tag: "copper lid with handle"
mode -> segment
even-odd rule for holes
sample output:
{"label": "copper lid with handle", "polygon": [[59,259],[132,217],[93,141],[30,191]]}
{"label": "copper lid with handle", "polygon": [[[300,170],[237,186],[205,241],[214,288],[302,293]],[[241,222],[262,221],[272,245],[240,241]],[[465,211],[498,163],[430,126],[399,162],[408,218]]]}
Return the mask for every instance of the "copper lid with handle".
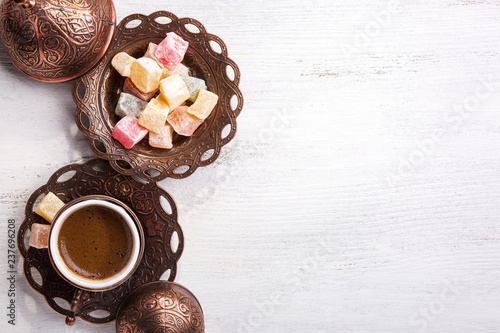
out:
{"label": "copper lid with handle", "polygon": [[107,50],[113,36],[116,20],[114,6],[112,0],[4,0],[0,7],[0,35],[6,52],[13,64],[25,74],[37,80],[47,82],[61,82],[71,80],[84,74],[97,64]]}
{"label": "copper lid with handle", "polygon": [[137,288],[128,295],[119,308],[116,320],[116,333],[136,333],[159,332],[184,333],[205,333],[205,328],[203,312],[200,304],[196,297],[185,287],[175,282],[163,281],[155,281],[143,285]]}

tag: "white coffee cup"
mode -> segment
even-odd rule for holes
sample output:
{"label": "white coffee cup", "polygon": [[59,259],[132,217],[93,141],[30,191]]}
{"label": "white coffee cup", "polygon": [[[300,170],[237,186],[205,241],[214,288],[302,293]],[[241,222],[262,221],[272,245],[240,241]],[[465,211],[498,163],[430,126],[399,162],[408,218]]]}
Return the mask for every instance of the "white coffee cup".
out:
{"label": "white coffee cup", "polygon": [[[99,292],[109,290],[117,287],[128,279],[132,275],[139,264],[142,258],[144,246],[144,234],[140,223],[132,210],[119,201],[111,197],[96,195],[78,198],[67,204],[57,213],[53,221],[49,237],[49,244],[48,246],[50,259],[55,269],[62,278],[76,287],[83,290]],[[83,208],[91,206],[107,208],[117,213],[122,217],[130,231],[132,238],[132,247],[130,250],[130,258],[125,267],[115,274],[103,279],[92,279],[79,275],[69,268],[65,262],[59,248],[58,243],[60,230],[69,216],[73,213]]]}

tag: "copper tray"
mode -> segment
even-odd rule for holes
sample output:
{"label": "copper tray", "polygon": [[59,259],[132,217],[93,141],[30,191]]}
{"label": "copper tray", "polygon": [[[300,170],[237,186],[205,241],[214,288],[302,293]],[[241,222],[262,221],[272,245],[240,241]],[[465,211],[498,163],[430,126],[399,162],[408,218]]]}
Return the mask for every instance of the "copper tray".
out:
{"label": "copper tray", "polygon": [[[136,175],[147,181],[159,181],[168,177],[175,178],[183,178],[192,174],[198,167],[207,165],[215,161],[220,154],[222,146],[228,143],[236,134],[236,118],[243,108],[243,95],[239,89],[240,73],[236,64],[229,58],[226,46],[220,38],[207,32],[201,23],[191,18],[178,18],[170,12],[160,11],[147,16],[136,14],[124,18],[116,28],[114,37],[108,50],[100,63],[85,75],[75,80],[73,87],[73,97],[77,107],[75,115],[77,125],[86,136],[91,149],[98,157],[108,160],[113,168],[124,175]],[[126,149],[111,137],[112,130],[119,118],[113,113],[124,80],[109,63],[116,53],[124,51],[135,57],[143,56],[149,42],[159,43],[172,30],[190,43],[183,63],[189,67],[192,76],[198,77],[206,81],[208,89],[219,96],[219,102],[212,113],[191,137],[178,136],[174,141],[174,148],[167,150],[150,147],[145,139],[131,149]],[[132,28],[133,23],[139,24]],[[229,132],[225,128],[229,125]]]}
{"label": "copper tray", "polygon": [[[115,320],[120,304],[132,290],[145,283],[159,280],[163,273],[170,269],[168,280],[173,281],[176,275],[176,265],[182,253],[184,241],[182,231],[177,221],[177,210],[173,199],[168,193],[153,183],[144,184],[131,177],[122,175],[110,168],[107,161],[95,159],[82,164],[74,164],[63,167],[54,173],[45,185],[39,188],[31,195],[26,206],[25,219],[19,228],[18,239],[19,250],[24,260],[24,274],[31,287],[44,296],[49,306],[57,312],[66,316],[70,315],[69,305],[72,301],[76,289],[57,274],[50,262],[47,249],[26,248],[25,235],[33,223],[47,223],[33,211],[38,198],[50,191],[56,194],[65,202],[84,196],[100,194],[109,196],[119,200],[131,208],[141,222],[145,235],[144,257],[132,277],[119,287],[105,292],[90,292],[81,300],[77,315],[87,322],[103,324]],[[68,302],[68,308],[62,308],[55,299],[60,298]],[[33,269],[39,272],[42,282],[38,283],[32,273]],[[102,318],[102,313],[94,317],[96,309],[105,311],[110,314]],[[171,243],[176,233],[178,240],[177,248],[173,249]],[[71,175],[70,179],[64,180],[67,175]]]}

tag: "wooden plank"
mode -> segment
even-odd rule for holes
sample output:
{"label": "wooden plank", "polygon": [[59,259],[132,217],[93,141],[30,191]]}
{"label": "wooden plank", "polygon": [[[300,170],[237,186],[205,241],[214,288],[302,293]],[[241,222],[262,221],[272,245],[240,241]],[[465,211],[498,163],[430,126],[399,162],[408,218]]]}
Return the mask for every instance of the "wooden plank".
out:
{"label": "wooden plank", "polygon": [[[500,171],[500,117],[497,110],[500,102],[500,7],[497,1],[338,1],[193,1],[187,6],[185,1],[170,1],[166,9],[181,17],[192,17],[203,23],[208,32],[222,37],[242,74],[241,86],[246,102],[238,122],[238,134],[213,165],[199,169],[188,179],[159,182],[176,200],[186,243],[176,280],[193,291],[203,306],[208,332],[475,332],[500,330],[498,311],[500,295]],[[27,198],[57,169],[69,163],[80,163],[93,157],[84,137],[74,126],[71,83],[45,84],[26,78],[13,67],[0,46],[0,106],[4,117],[2,121],[0,216],[21,223]],[[0,328],[14,332],[67,331],[62,317],[50,309],[19,275],[17,282],[18,321],[15,328],[2,318]],[[117,19],[139,12],[147,14],[162,8],[155,2],[116,1]],[[114,325],[94,326],[78,320],[75,328],[80,332],[114,332]],[[7,246],[7,228],[0,229],[0,246]],[[6,273],[6,260],[1,261],[0,269]],[[7,281],[0,282],[6,295]]]}

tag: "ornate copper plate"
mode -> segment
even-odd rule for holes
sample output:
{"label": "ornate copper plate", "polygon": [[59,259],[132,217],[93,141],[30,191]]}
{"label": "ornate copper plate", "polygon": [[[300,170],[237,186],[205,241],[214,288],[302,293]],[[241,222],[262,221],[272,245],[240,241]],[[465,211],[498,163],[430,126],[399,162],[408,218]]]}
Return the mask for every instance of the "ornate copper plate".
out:
{"label": "ornate copper plate", "polygon": [[[221,147],[226,144],[236,135],[236,118],[243,108],[243,96],[238,87],[240,76],[239,67],[228,57],[226,45],[219,37],[208,33],[200,22],[190,18],[177,18],[174,14],[164,11],[160,11],[147,16],[137,14],[131,15],[122,20],[117,28],[112,42],[107,53],[99,64],[85,75],[75,80],[73,87],[73,97],[77,107],[75,116],[78,127],[87,136],[90,147],[97,156],[110,161],[111,166],[120,173],[127,175],[136,175],[148,181],[159,181],[168,177],[175,178],[183,178],[189,176],[200,166],[205,166],[215,161],[221,152]],[[219,96],[219,102],[212,113],[191,137],[177,136],[174,140],[174,148],[169,150],[152,148],[145,139],[131,149],[127,150],[111,136],[113,127],[119,119],[113,112],[124,80],[111,66],[110,62],[116,53],[124,51],[137,58],[143,55],[149,42],[159,43],[172,30],[190,43],[183,63],[190,68],[191,75],[206,80],[208,89]]]}
{"label": "ornate copper plate", "polygon": [[93,67],[105,53],[111,41],[115,26],[115,10],[111,0],[5,0],[0,7],[0,35],[7,53],[13,64],[25,74],[37,80],[48,82],[60,82],[69,80],[82,75]]}
{"label": "ornate copper plate", "polygon": [[[68,165],[55,172],[46,184],[35,191],[28,200],[25,212],[26,217],[19,229],[18,238],[19,251],[24,259],[24,273],[28,282],[34,290],[42,294],[51,308],[62,315],[71,316],[70,306],[76,289],[57,274],[50,261],[47,249],[27,248],[25,236],[33,223],[45,223],[41,217],[33,212],[38,199],[49,191],[55,193],[64,203],[83,196],[100,194],[115,198],[131,208],[141,222],[145,235],[144,256],[137,269],[130,279],[117,288],[102,292],[87,292],[81,300],[76,315],[92,323],[105,323],[115,320],[120,304],[132,290],[145,283],[159,280],[163,273],[170,269],[168,280],[173,281],[176,275],[176,264],[180,257],[183,249],[183,235],[177,220],[177,212],[175,204],[170,195],[153,183],[144,184],[131,177],[122,175],[110,168],[107,161],[96,159],[85,163]],[[173,245],[172,240],[178,237],[178,245]],[[65,300],[66,307],[61,306],[60,299]],[[104,316],[96,310],[105,311],[108,315]],[[70,179],[63,180],[70,174]],[[38,280],[36,270],[40,276]]]}
{"label": "ornate copper plate", "polygon": [[202,309],[200,304],[194,295],[185,287],[176,283],[164,281],[158,281],[146,284],[133,291],[123,302],[119,309],[116,324],[116,332],[121,333],[169,332],[172,333],[204,333],[204,321]]}

